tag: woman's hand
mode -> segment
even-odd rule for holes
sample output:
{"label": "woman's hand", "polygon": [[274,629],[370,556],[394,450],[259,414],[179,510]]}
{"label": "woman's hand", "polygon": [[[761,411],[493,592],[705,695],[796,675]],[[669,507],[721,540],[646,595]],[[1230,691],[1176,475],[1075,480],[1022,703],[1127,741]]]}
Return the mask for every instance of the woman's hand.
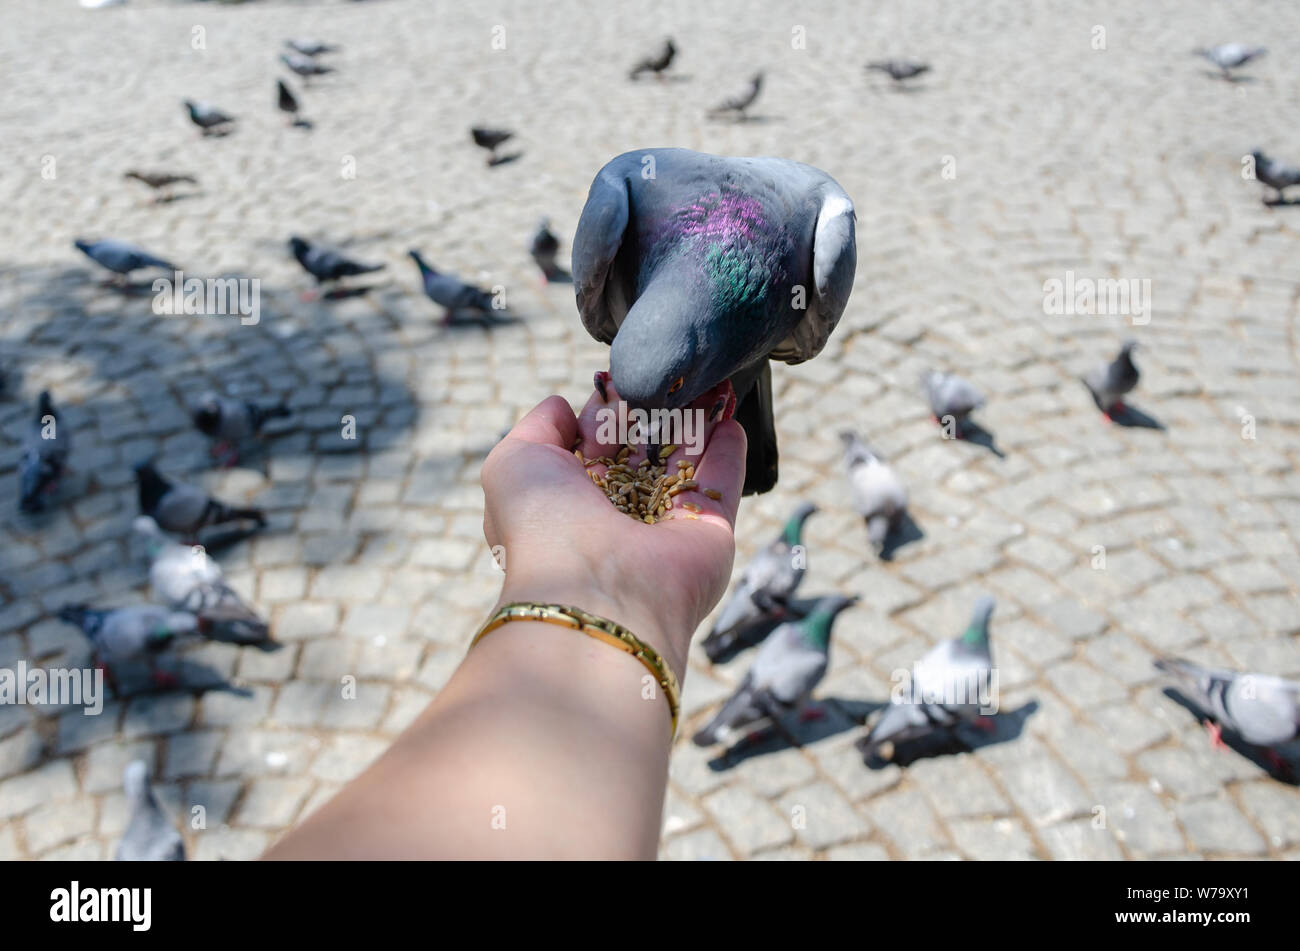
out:
{"label": "woman's hand", "polygon": [[[743,483],[746,446],[744,431],[733,419],[715,423],[707,417],[723,386],[693,403],[703,425],[702,454],[692,455],[680,445],[666,462],[669,474],[676,473],[679,458],[694,464],[699,490],[679,494],[663,519],[650,526],[617,510],[574,455],[575,445],[586,459],[617,454],[621,446],[597,440],[604,412],[619,411],[619,398],[612,384],[606,384],[607,400],[595,391],[578,418],[561,396],[549,397],[523,418],[486,458],[481,475],[486,499],[484,529],[488,544],[503,555],[506,577],[500,602],[538,601],[571,605],[620,623],[660,652],[681,679],[691,635],[726,590],[734,555],[734,521]],[[633,466],[646,456],[644,443],[627,460]],[[718,501],[703,494],[705,487],[722,493]],[[685,508],[686,501],[699,507],[697,518]]]}

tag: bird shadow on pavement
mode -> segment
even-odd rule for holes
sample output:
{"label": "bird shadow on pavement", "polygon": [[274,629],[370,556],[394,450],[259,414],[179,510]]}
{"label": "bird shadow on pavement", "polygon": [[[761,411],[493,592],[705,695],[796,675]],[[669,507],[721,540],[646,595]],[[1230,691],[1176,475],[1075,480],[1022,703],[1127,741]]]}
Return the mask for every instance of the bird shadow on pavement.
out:
{"label": "bird shadow on pavement", "polygon": [[512,163],[517,161],[523,157],[524,153],[520,151],[515,152],[489,158],[486,162],[487,167],[493,168]]}
{"label": "bird shadow on pavement", "polygon": [[1145,428],[1160,431],[1167,431],[1166,427],[1157,419],[1137,408],[1126,403],[1121,413],[1111,415],[1111,421],[1116,425],[1127,428]]}
{"label": "bird shadow on pavement", "polygon": [[814,701],[810,706],[821,713],[814,718],[804,719],[798,713],[792,712],[782,716],[778,722],[740,739],[708,761],[709,770],[716,772],[725,772],[750,759],[779,752],[794,747],[803,747],[858,728],[872,712],[885,704],[834,697],[825,697]]}
{"label": "bird shadow on pavement", "polygon": [[1267,199],[1269,198],[1262,199],[1262,204],[1271,208],[1300,206],[1300,199],[1288,199],[1282,196]]}
{"label": "bird shadow on pavement", "polygon": [[761,114],[732,116],[725,114],[709,114],[705,117],[710,121],[727,123],[735,125],[758,125],[784,121],[784,116]]}
{"label": "bird shadow on pavement", "polygon": [[896,552],[905,545],[922,540],[926,534],[908,510],[904,510],[898,517],[895,523],[885,538],[883,546],[879,554],[880,560],[887,562],[892,560]]}
{"label": "bird shadow on pavement", "polygon": [[[1248,743],[1231,731],[1224,730],[1221,735],[1223,743],[1234,752],[1248,760],[1273,779],[1289,786],[1300,786],[1300,743],[1282,744],[1282,749],[1274,749],[1285,765],[1282,769],[1275,763],[1271,763],[1260,748]],[[1183,694],[1175,687],[1165,687],[1161,692],[1168,698],[1188,711],[1204,726],[1213,721],[1194,701]],[[1210,742],[1207,734],[1206,743]]]}
{"label": "bird shadow on pavement", "polygon": [[962,433],[963,440],[986,449],[998,458],[1006,458],[1006,453],[996,445],[996,437],[993,432],[972,421],[967,421]]}
{"label": "bird shadow on pavement", "polygon": [[1013,741],[1021,735],[1027,719],[1039,710],[1039,703],[1032,699],[1017,709],[990,716],[991,728],[986,730],[966,722],[948,730],[941,729],[923,737],[897,744],[892,756],[887,760],[875,755],[869,760],[863,760],[868,769],[881,769],[891,764],[906,767],[921,759],[964,753]]}
{"label": "bird shadow on pavement", "polygon": [[555,272],[545,278],[547,284],[568,285],[573,284],[573,277],[571,273],[561,268],[557,268]]}
{"label": "bird shadow on pavement", "polygon": [[382,285],[376,284],[345,287],[336,287],[322,294],[321,299],[327,301],[336,301],[352,299],[364,296]]}
{"label": "bird shadow on pavement", "polygon": [[791,598],[785,604],[785,613],[781,615],[771,615],[742,626],[733,632],[725,647],[710,658],[711,663],[720,665],[727,663],[744,651],[760,644],[782,623],[801,619],[807,616],[819,599],[815,598]]}

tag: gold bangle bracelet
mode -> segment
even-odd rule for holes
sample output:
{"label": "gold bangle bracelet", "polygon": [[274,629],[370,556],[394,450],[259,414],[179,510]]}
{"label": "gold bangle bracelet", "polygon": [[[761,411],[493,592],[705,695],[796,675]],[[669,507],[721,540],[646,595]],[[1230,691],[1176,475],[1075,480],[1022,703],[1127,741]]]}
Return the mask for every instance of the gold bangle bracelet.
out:
{"label": "gold bangle bracelet", "polygon": [[680,691],[674,674],[658,653],[625,628],[609,620],[573,607],[532,602],[517,602],[504,605],[481,627],[471,642],[470,649],[489,633],[507,623],[518,621],[541,621],[577,630],[633,656],[649,670],[665,696],[670,710],[671,722],[671,737],[675,737],[680,707]]}

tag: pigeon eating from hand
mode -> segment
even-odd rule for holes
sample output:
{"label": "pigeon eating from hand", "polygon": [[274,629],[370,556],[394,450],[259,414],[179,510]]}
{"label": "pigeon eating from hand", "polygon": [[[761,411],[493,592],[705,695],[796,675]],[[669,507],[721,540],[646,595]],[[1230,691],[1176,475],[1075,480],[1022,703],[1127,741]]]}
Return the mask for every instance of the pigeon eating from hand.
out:
{"label": "pigeon eating from hand", "polygon": [[1266,156],[1262,151],[1256,150],[1251,153],[1254,164],[1255,178],[1259,181],[1275,190],[1277,203],[1284,201],[1284,188],[1300,184],[1300,168]]}
{"label": "pigeon eating from hand", "polygon": [[800,505],[788,519],[780,536],[758,552],[745,567],[732,594],[702,645],[708,657],[715,662],[734,646],[745,629],[765,619],[783,618],[787,612],[787,603],[803,579],[806,571],[806,551],[801,540],[805,521],[818,510],[814,504],[806,502]]}
{"label": "pigeon eating from hand", "polygon": [[1137,386],[1140,376],[1138,369],[1132,360],[1132,351],[1138,346],[1135,340],[1124,341],[1120,352],[1113,361],[1097,365],[1080,377],[1089,390],[1096,404],[1108,420],[1113,421],[1116,415],[1125,412],[1123,398]]}
{"label": "pigeon eating from hand", "polygon": [[540,221],[537,229],[530,243],[530,255],[541,271],[546,281],[551,282],[564,273],[557,265],[556,260],[559,249],[559,240],[549,229],[549,219],[543,217]]}
{"label": "pigeon eating from hand", "polygon": [[799,364],[820,353],[843,313],[852,288],[856,264],[854,205],[833,178],[813,167],[780,158],[728,158],[679,149],[650,149],[622,154],[601,169],[591,187],[573,242],[573,272],[578,308],[587,331],[600,342],[611,343],[610,372],[619,396],[635,409],[681,409],[728,379],[733,393],[721,413],[734,412],[749,436],[744,493],[768,492],[777,482],[778,464],[770,359]]}
{"label": "pigeon eating from hand", "polygon": [[677,51],[672,39],[667,37],[657,52],[639,61],[629,73],[629,78],[636,79],[646,72],[652,72],[656,78],[661,78],[672,62]]}
{"label": "pigeon eating from hand", "polygon": [[426,262],[417,250],[412,249],[408,253],[419,269],[425,294],[432,300],[445,308],[444,323],[453,323],[460,312],[469,311],[478,313],[480,321],[495,310],[493,296],[488,292],[463,282],[453,275],[439,272]]}
{"label": "pigeon eating from hand", "polygon": [[280,54],[281,61],[293,72],[306,80],[335,71],[334,67],[322,63],[311,57],[292,51]]}
{"label": "pigeon eating from hand", "polygon": [[167,539],[152,517],[141,515],[134,520],[133,531],[144,541],[151,563],[149,576],[152,597],[174,609],[195,614],[212,625],[213,629],[228,632],[230,641],[247,644],[266,642],[269,625],[226,583],[221,567],[202,547],[180,544]]}
{"label": "pigeon eating from hand", "polygon": [[340,51],[341,47],[317,40],[307,39],[289,39],[284,41],[284,45],[302,56],[314,57],[324,53]]}
{"label": "pigeon eating from hand", "polygon": [[1300,730],[1300,684],[1269,675],[1206,668],[1178,658],[1161,658],[1154,663],[1157,668],[1175,678],[1181,689],[1208,717],[1206,724],[1213,746],[1223,748],[1222,731],[1225,727],[1250,745],[1263,748],[1271,766],[1287,773],[1291,769],[1273,747],[1290,742]]}
{"label": "pigeon eating from hand", "polygon": [[1198,48],[1192,53],[1204,57],[1221,70],[1223,78],[1231,78],[1231,70],[1242,66],[1268,52],[1266,47],[1254,47],[1240,43],[1226,43],[1207,48]]}
{"label": "pigeon eating from hand", "polygon": [[830,596],[821,598],[806,617],[779,625],[759,648],[752,665],[736,691],[715,716],[693,736],[693,742],[701,747],[730,741],[739,731],[757,732],[789,711],[798,710],[803,718],[817,715],[805,705],[827,671],[829,643],[832,627],[839,613],[857,602],[857,597]]}
{"label": "pigeon eating from hand", "polygon": [[38,399],[36,414],[25,435],[23,452],[19,466],[20,482],[20,510],[32,514],[44,511],[50,498],[55,495],[71,449],[71,434],[55,409],[49,391],[43,391]]}
{"label": "pigeon eating from hand", "polygon": [[228,116],[209,104],[190,100],[182,101],[189,113],[190,118],[202,131],[203,135],[218,134],[224,134],[235,121],[233,117]]}
{"label": "pigeon eating from hand", "polygon": [[513,137],[515,133],[513,131],[480,127],[472,127],[470,131],[474,144],[490,152],[486,163],[490,166],[498,164],[503,160],[497,154],[498,147]]}
{"label": "pigeon eating from hand", "polygon": [[79,239],[74,242],[74,246],[97,263],[116,274],[122,282],[128,281],[131,271],[147,268],[159,268],[171,271],[177,270],[176,266],[162,259],[149,254],[141,249],[126,242],[110,239],[91,241]]}
{"label": "pigeon eating from hand", "polygon": [[173,195],[173,186],[183,183],[198,185],[197,179],[190,175],[159,172],[141,172],[137,170],[130,170],[123,174],[125,178],[138,180],[159,194],[154,201],[170,200]]}
{"label": "pigeon eating from hand", "polygon": [[348,259],[336,251],[319,245],[314,245],[300,237],[294,236],[289,239],[289,247],[295,258],[305,270],[315,278],[318,284],[337,281],[343,278],[376,272],[385,268],[385,263],[367,265]]}
{"label": "pigeon eating from hand", "polygon": [[174,687],[178,683],[174,676],[156,668],[156,657],[182,636],[201,634],[209,625],[192,613],[149,604],[102,610],[91,609],[86,604],[69,604],[58,611],[60,620],[79,627],[90,642],[98,668],[103,670],[107,680],[116,694],[117,684],[111,667],[122,662],[142,659],[147,662],[152,680],[158,687]]}
{"label": "pigeon eating from hand", "polygon": [[888,535],[905,513],[908,501],[907,493],[895,471],[853,432],[846,431],[839,433],[844,446],[844,461],[850,486],[851,507],[866,520],[869,541],[878,556],[883,552]]}
{"label": "pigeon eating from hand", "polygon": [[201,489],[184,483],[174,483],[163,477],[151,463],[145,462],[135,466],[140,512],[152,518],[162,529],[181,534],[186,541],[195,542],[198,532],[205,527],[246,520],[254,521],[261,527],[268,523],[265,514],[259,509],[251,507],[233,507],[213,498]]}
{"label": "pigeon eating from hand", "polygon": [[744,90],[725,100],[710,111],[710,115],[732,114],[741,119],[746,118],[746,110],[754,103],[762,89],[764,76],[761,71],[753,76]]}
{"label": "pigeon eating from hand", "polygon": [[192,411],[192,418],[198,430],[214,441],[210,454],[228,467],[237,461],[240,446],[247,439],[258,435],[267,421],[291,416],[291,411],[284,402],[268,405],[257,404],[250,401],[223,396],[210,392],[203,395]]}
{"label": "pigeon eating from hand", "polygon": [[991,721],[981,714],[982,707],[993,696],[992,663],[989,635],[989,623],[995,604],[990,596],[979,598],[968,628],[959,638],[941,643],[926,654],[914,667],[903,691],[892,699],[866,736],[858,740],[855,745],[868,765],[878,753],[884,760],[892,760],[899,744],[921,738],[939,730],[948,730],[964,722],[975,721],[991,726]]}
{"label": "pigeon eating from hand", "polygon": [[884,72],[897,84],[901,84],[907,80],[928,72],[931,68],[928,64],[902,59],[892,59],[881,61],[874,61],[867,64],[865,69]]}
{"label": "pigeon eating from hand", "polygon": [[927,371],[921,375],[920,382],[935,422],[944,427],[951,427],[954,438],[963,438],[970,414],[985,405],[985,397],[968,381],[955,375],[938,371]]}
{"label": "pigeon eating from hand", "polygon": [[186,857],[184,842],[179,832],[159,802],[151,786],[146,763],[142,759],[129,763],[124,772],[123,785],[130,816],[115,855],[115,861],[184,861]]}

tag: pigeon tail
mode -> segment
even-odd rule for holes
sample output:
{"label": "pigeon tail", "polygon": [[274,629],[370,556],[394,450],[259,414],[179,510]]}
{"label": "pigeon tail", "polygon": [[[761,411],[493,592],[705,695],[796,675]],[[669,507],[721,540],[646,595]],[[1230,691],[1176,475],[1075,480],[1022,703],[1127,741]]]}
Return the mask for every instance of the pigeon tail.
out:
{"label": "pigeon tail", "polygon": [[734,419],[744,428],[747,438],[746,467],[743,495],[766,493],[775,487],[778,481],[778,464],[779,454],[775,426],[770,361],[763,360],[757,375],[747,392],[738,398]]}

